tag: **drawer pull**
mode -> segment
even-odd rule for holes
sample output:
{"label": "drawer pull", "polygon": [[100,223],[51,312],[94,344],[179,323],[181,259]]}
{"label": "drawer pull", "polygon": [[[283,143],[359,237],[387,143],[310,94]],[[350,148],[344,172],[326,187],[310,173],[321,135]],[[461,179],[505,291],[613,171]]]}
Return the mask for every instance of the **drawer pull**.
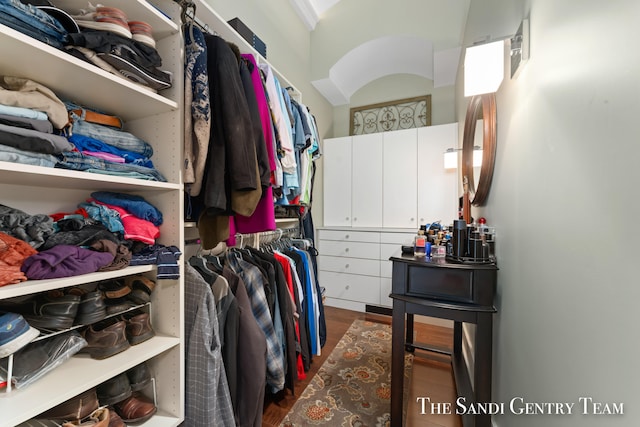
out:
{"label": "drawer pull", "polygon": [[346,263],[345,268],[349,268],[349,264],[347,264]]}
{"label": "drawer pull", "polygon": [[349,248],[347,248],[346,247],[345,252],[349,252]]}
{"label": "drawer pull", "polygon": [[349,239],[349,235],[347,235],[349,234],[345,235],[345,239]]}
{"label": "drawer pull", "polygon": [[350,285],[346,285],[345,288],[345,290],[348,290],[350,287]]}

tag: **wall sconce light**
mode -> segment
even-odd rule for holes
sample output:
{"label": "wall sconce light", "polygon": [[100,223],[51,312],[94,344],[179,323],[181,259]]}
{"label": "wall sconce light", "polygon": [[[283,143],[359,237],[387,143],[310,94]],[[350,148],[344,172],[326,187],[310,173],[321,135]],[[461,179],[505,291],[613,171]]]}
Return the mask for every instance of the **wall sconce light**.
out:
{"label": "wall sconce light", "polygon": [[[444,169],[454,169],[458,168],[458,152],[463,149],[448,148],[444,154]],[[480,167],[482,164],[482,159],[483,151],[480,146],[474,146],[473,159],[473,167]]]}
{"label": "wall sconce light", "polygon": [[504,39],[502,40],[471,46],[466,49],[464,64],[464,97],[496,92],[502,82],[504,75]]}
{"label": "wall sconce light", "polygon": [[524,19],[520,25],[514,36],[510,38],[510,60],[511,78],[514,79],[523,67],[524,63],[529,59],[529,19]]}

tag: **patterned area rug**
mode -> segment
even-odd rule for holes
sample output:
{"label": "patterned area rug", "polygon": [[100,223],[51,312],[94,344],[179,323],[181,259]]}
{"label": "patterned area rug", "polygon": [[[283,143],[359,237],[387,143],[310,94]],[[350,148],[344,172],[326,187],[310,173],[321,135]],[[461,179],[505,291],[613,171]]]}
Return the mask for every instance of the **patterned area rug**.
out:
{"label": "patterned area rug", "polygon": [[[339,427],[382,427],[390,425],[391,348],[391,326],[369,321],[355,320],[303,392],[281,424],[280,427],[324,426]],[[407,393],[413,358],[413,354],[405,354],[405,398]]]}

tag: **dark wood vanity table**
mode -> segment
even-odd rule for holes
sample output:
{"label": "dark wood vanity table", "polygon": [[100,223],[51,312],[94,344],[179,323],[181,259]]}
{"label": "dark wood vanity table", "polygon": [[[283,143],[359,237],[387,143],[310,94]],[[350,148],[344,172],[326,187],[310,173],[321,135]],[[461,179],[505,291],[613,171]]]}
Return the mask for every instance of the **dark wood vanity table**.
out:
{"label": "dark wood vanity table", "polygon": [[[493,264],[464,264],[448,262],[445,258],[422,258],[403,254],[389,258],[393,262],[392,279],[392,292],[390,296],[393,300],[392,319],[391,419],[391,427],[401,427],[403,423],[404,352],[418,349],[450,354],[458,397],[465,397],[464,406],[468,408],[473,403],[491,403],[492,357],[492,316],[497,311],[493,304],[496,287],[497,266]],[[413,323],[415,314],[454,320],[453,349],[450,353],[415,343],[413,337]],[[462,352],[462,326],[464,322],[475,324],[473,386]],[[491,415],[472,415],[466,414],[461,416],[464,427],[491,427]],[[417,410],[414,402],[409,402],[408,411]],[[451,411],[456,412],[455,401],[451,406]]]}

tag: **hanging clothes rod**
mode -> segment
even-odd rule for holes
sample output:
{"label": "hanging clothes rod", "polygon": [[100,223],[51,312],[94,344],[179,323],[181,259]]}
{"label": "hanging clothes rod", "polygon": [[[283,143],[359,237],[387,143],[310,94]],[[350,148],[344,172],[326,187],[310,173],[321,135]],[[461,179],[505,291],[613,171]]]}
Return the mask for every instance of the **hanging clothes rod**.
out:
{"label": "hanging clothes rod", "polygon": [[219,35],[216,31],[211,29],[208,24],[203,22],[196,17],[196,6],[194,2],[189,0],[173,0],[179,4],[182,10],[181,16],[182,24],[185,25],[191,22],[195,24],[203,31],[212,35]]}
{"label": "hanging clothes rod", "polygon": [[261,244],[265,244],[284,238],[289,238],[296,237],[300,231],[299,227],[291,227],[287,228],[279,228],[279,229],[261,232],[244,234],[242,233],[236,233],[235,235],[237,243],[239,240],[239,247],[243,247],[248,244],[257,249],[259,249]]}

